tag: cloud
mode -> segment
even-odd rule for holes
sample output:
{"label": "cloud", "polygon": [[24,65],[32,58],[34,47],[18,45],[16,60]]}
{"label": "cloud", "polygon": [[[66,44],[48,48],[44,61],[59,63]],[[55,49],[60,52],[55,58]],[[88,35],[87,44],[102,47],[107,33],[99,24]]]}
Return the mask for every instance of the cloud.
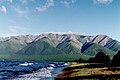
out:
{"label": "cloud", "polygon": [[12,3],[14,1],[12,0],[0,0],[0,2],[8,2]]}
{"label": "cloud", "polygon": [[43,34],[47,34],[51,33],[56,34],[62,34],[60,35],[67,34],[80,34],[77,32],[67,31],[69,32],[43,32]]}
{"label": "cloud", "polygon": [[11,3],[14,1],[12,0],[7,0]]}
{"label": "cloud", "polygon": [[12,36],[21,35],[24,34],[22,35],[27,34],[28,34],[29,29],[24,27],[16,26],[8,26],[6,30],[7,30],[7,33],[0,34],[0,37],[7,37]]}
{"label": "cloud", "polygon": [[18,6],[17,7],[13,6],[14,11],[20,15],[20,16],[27,17],[27,16],[29,12],[27,8],[25,9],[22,8]]}
{"label": "cloud", "polygon": [[47,10],[49,8],[53,6],[54,6],[54,0],[47,0],[45,4],[42,6],[36,7],[36,10],[39,12],[43,12]]}
{"label": "cloud", "polygon": [[8,12],[7,11],[6,7],[2,5],[0,8],[0,11],[4,13]]}
{"label": "cloud", "polygon": [[3,33],[5,34],[0,34],[0,37],[5,38],[3,37],[15,36],[18,34],[8,33]]}
{"label": "cloud", "polygon": [[72,0],[70,1],[74,4],[77,0]]}
{"label": "cloud", "polygon": [[69,1],[65,0],[59,2],[65,6],[65,7],[69,7],[70,3]]}
{"label": "cloud", "polygon": [[19,0],[20,2],[24,4],[28,2],[28,0]]}
{"label": "cloud", "polygon": [[77,0],[61,0],[60,3],[64,5],[66,7],[71,7],[69,6],[77,2]]}
{"label": "cloud", "polygon": [[36,0],[18,0],[23,4],[28,3],[30,1],[34,2]]}
{"label": "cloud", "polygon": [[36,7],[36,10],[39,12],[43,12],[47,10],[48,8],[46,6],[42,6],[40,7]]}
{"label": "cloud", "polygon": [[94,3],[103,4],[109,4],[113,2],[113,0],[94,0]]}
{"label": "cloud", "polygon": [[25,33],[29,30],[28,29],[23,27],[17,26],[10,26],[8,27],[10,32],[14,34]]}
{"label": "cloud", "polygon": [[[7,11],[7,8],[3,5],[0,7],[0,11],[4,13],[8,12]],[[0,3],[8,1],[11,3],[12,3],[12,0],[0,0]]]}

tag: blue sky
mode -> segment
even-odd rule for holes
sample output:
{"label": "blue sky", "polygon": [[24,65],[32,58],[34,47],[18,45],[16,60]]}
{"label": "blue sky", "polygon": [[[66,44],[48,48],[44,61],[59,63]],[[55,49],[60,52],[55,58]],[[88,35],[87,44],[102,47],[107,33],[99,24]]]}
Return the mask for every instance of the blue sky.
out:
{"label": "blue sky", "polygon": [[109,36],[115,39],[120,41],[120,0],[0,0],[0,36],[22,35],[25,34],[40,34],[46,32],[74,32],[78,33],[82,35],[91,35],[104,34]]}

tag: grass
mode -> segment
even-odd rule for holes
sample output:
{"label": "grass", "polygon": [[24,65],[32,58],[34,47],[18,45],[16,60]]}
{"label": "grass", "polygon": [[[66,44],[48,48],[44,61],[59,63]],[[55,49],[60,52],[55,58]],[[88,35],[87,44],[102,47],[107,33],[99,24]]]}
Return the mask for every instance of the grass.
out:
{"label": "grass", "polygon": [[56,80],[62,79],[61,80],[63,79],[70,80],[86,79],[96,79],[94,80],[98,79],[102,79],[101,78],[105,80],[108,79],[118,79],[119,78],[120,80],[120,67],[115,68],[117,67],[109,67],[109,69],[106,65],[98,63],[71,63],[71,65],[63,70],[63,73],[58,75],[56,78]]}
{"label": "grass", "polygon": [[63,54],[49,55],[26,55],[28,56],[24,55],[10,54],[12,55],[6,55],[8,56],[4,55],[0,55],[0,60],[33,60],[46,61],[57,61],[67,62],[70,61],[68,62],[73,61],[80,59],[80,58],[87,59],[89,58],[89,56],[78,54]]}

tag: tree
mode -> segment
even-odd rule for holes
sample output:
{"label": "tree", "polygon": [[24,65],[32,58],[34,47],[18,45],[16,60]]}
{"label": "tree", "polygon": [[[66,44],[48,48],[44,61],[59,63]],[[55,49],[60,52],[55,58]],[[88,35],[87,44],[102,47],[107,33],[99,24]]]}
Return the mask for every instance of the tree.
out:
{"label": "tree", "polygon": [[84,63],[85,61],[85,60],[81,58],[77,61],[80,63]]}
{"label": "tree", "polygon": [[88,61],[86,62],[90,63],[94,63],[94,57],[90,57]]}
{"label": "tree", "polygon": [[114,66],[120,66],[120,51],[117,51],[119,52],[115,55],[114,56],[112,60],[113,67]]}
{"label": "tree", "polygon": [[104,53],[102,52],[98,52],[95,57],[94,60],[94,62],[98,63],[102,63],[109,64],[110,60],[110,57]]}

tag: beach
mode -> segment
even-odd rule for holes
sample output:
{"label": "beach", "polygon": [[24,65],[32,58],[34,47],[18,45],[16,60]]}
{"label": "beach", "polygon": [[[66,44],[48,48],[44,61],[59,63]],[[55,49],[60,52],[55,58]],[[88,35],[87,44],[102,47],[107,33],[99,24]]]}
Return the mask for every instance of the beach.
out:
{"label": "beach", "polygon": [[107,67],[103,64],[89,63],[80,63],[72,62],[70,66],[62,70],[64,72],[61,74],[57,75],[56,80],[82,80],[80,79],[85,80],[98,80],[102,79],[107,80],[105,79],[115,80],[119,80],[120,78],[120,67]]}

